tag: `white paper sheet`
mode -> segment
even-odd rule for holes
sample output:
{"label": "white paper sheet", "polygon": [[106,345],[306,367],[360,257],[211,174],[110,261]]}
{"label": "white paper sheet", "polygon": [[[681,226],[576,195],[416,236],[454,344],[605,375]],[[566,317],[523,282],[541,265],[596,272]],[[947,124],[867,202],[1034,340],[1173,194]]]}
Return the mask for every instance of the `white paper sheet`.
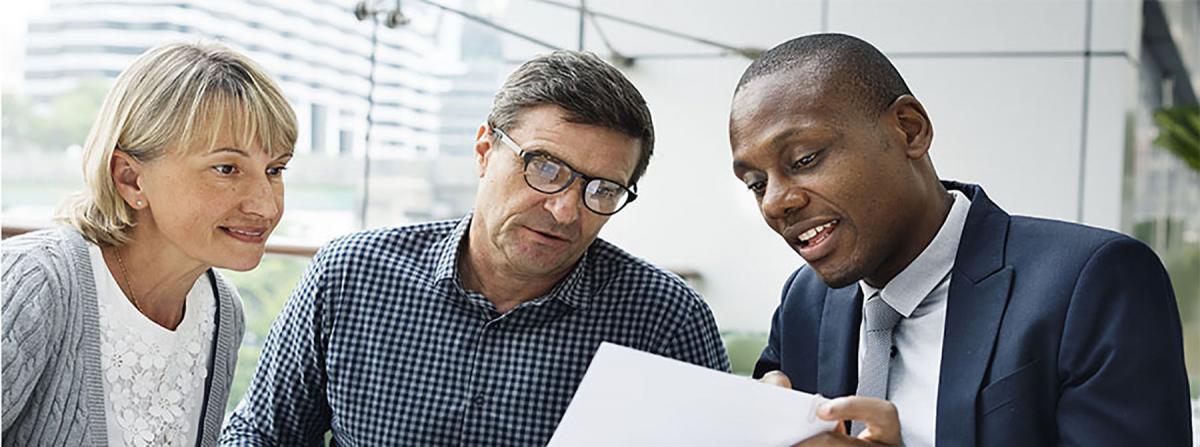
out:
{"label": "white paper sheet", "polygon": [[550,442],[549,447],[646,447],[683,446],[694,447],[765,446],[790,446],[811,436],[834,428],[837,422],[823,421],[814,416],[821,397],[760,383],[750,379],[716,371],[609,343],[602,343]]}

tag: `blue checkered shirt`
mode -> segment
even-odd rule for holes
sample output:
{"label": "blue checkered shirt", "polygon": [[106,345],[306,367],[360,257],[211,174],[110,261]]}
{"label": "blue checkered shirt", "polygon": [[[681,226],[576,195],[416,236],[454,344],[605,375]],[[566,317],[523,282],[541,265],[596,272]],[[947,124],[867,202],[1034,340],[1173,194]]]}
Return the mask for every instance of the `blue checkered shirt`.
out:
{"label": "blue checkered shirt", "polygon": [[337,445],[360,446],[392,445],[531,446],[546,445],[600,343],[608,341],[726,372],[730,365],[709,307],[682,280],[601,240],[595,241],[572,272],[547,295],[524,303],[502,315],[484,296],[464,289],[456,271],[458,248],[471,220],[469,216],[460,220],[360,232],[333,241],[316,256],[271,329],[247,394],[230,418],[221,438],[221,445],[318,445],[329,430]]}

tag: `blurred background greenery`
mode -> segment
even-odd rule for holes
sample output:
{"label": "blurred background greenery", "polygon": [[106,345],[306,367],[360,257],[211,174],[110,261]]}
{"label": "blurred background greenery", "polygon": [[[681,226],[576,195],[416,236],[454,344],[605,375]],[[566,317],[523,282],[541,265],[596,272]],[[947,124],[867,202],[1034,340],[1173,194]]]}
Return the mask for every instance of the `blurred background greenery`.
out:
{"label": "blurred background greenery", "polygon": [[[1165,216],[1152,220],[1139,221],[1133,227],[1133,236],[1148,244],[1158,253],[1170,275],[1173,288],[1178,300],[1184,335],[1185,358],[1188,362],[1193,399],[1200,395],[1200,298],[1200,250],[1200,244],[1188,243],[1186,223],[1180,219],[1171,217],[1175,210],[1167,209]],[[1172,154],[1192,170],[1193,177],[1200,174],[1200,107],[1192,106],[1163,107],[1153,113],[1153,117],[1158,133],[1153,142],[1156,147]]]}
{"label": "blurred background greenery", "polygon": [[246,272],[239,272],[224,270],[220,272],[236,284],[243,302],[246,321],[246,332],[239,352],[238,363],[227,407],[227,413],[232,411],[240,401],[248,386],[272,322],[282,309],[293,288],[297,284],[309,262],[309,258],[281,255],[267,255],[256,269]]}

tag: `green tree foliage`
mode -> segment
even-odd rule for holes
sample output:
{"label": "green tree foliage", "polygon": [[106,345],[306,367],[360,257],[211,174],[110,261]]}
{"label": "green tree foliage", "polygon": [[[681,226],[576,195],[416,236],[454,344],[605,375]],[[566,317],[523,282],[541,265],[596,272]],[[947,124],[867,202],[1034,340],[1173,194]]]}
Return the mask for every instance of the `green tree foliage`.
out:
{"label": "green tree foliage", "polygon": [[83,81],[69,91],[52,99],[49,103],[37,103],[24,96],[5,94],[2,100],[3,144],[5,148],[24,150],[63,150],[70,146],[83,144],[110,85],[110,81],[97,79]]}
{"label": "green tree foliage", "polygon": [[10,148],[23,147],[25,142],[29,141],[34,133],[37,119],[27,98],[10,94],[4,94],[0,99],[0,131],[3,137],[2,142],[3,147]]}
{"label": "green tree foliage", "polygon": [[1200,107],[1176,107],[1162,109],[1155,112],[1154,119],[1159,129],[1159,134],[1154,143],[1179,157],[1193,170],[1200,171]]}
{"label": "green tree foliage", "polygon": [[225,271],[221,272],[236,285],[243,302],[246,324],[246,333],[239,351],[237,366],[226,411],[231,412],[239,402],[247,389],[254,372],[271,324],[279,314],[295,286],[299,281],[310,260],[302,257],[275,255],[265,256],[258,267],[248,272],[237,272]]}
{"label": "green tree foliage", "polygon": [[729,357],[733,374],[745,376],[750,376],[753,372],[756,363],[767,343],[768,334],[764,332],[750,331],[722,331],[721,335]]}

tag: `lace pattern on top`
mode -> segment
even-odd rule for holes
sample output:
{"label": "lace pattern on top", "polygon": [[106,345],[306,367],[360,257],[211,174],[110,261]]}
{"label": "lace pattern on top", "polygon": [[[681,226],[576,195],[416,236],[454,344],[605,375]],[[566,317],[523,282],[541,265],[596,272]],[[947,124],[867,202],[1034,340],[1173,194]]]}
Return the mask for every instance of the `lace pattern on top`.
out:
{"label": "lace pattern on top", "polygon": [[163,328],[142,315],[124,296],[107,270],[96,274],[103,297],[99,300],[101,343],[101,364],[106,397],[106,415],[109,443],[128,446],[184,446],[194,444],[202,411],[205,381],[208,373],[209,345],[214,334],[215,300],[206,274],[201,276],[186,298],[185,316],[174,332]]}

